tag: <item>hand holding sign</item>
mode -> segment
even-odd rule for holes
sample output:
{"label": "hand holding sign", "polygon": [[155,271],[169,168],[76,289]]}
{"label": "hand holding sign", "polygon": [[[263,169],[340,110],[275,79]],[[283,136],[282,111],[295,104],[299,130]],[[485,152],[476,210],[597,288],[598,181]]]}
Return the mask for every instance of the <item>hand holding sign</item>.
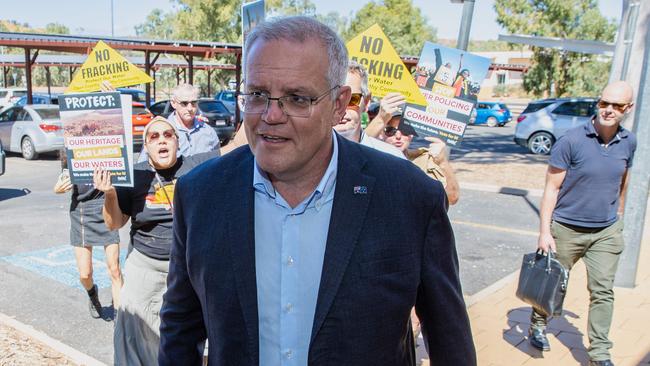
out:
{"label": "hand holding sign", "polygon": [[393,92],[386,95],[380,102],[380,108],[378,113],[378,117],[382,120],[384,124],[388,123],[392,117],[394,113],[398,112],[403,112],[403,110],[406,99],[401,93],[397,93]]}
{"label": "hand holding sign", "polygon": [[93,182],[95,189],[107,193],[110,191],[115,190],[115,187],[112,185],[110,172],[101,168],[95,168],[93,174]]}

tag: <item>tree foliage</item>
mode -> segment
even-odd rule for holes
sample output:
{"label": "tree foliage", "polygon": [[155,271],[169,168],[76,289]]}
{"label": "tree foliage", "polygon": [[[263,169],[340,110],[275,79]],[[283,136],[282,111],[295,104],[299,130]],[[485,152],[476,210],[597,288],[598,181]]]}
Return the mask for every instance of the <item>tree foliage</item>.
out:
{"label": "tree foliage", "polygon": [[376,2],[372,1],[363,6],[355,15],[346,31],[343,34],[346,41],[351,39],[377,22],[386,34],[398,53],[402,55],[409,55],[418,56],[420,53],[425,41],[435,42],[437,38],[435,29],[428,25],[426,17],[422,15],[421,10],[413,5],[412,0],[380,0]]}
{"label": "tree foliage", "polygon": [[[597,7],[597,0],[495,0],[494,7],[497,14],[497,22],[510,33],[581,40],[614,41],[616,25],[601,15]],[[598,59],[591,55],[539,47],[531,47],[533,54],[531,67],[524,77],[524,89],[538,96],[549,95],[561,96],[596,95],[607,81],[607,74],[608,63]]]}

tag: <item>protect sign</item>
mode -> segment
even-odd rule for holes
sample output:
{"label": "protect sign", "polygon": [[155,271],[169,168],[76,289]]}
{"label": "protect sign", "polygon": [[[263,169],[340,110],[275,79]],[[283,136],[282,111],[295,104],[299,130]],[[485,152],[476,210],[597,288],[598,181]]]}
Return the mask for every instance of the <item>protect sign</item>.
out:
{"label": "protect sign", "polygon": [[105,43],[103,41],[99,41],[81,67],[76,73],[72,81],[64,93],[82,93],[100,91],[100,84],[104,81],[109,81],[113,87],[121,87],[153,82],[154,80],[148,75],[142,71]]}
{"label": "protect sign", "polygon": [[63,124],[67,163],[73,184],[90,184],[93,180],[93,172],[97,167],[111,172],[113,185],[132,186],[133,167],[132,160],[132,152],[131,105],[130,96],[121,96],[118,91],[108,93],[74,94],[63,94],[59,104],[61,119]]}
{"label": "protect sign", "polygon": [[368,86],[373,95],[380,98],[391,92],[398,92],[404,95],[408,103],[425,106],[426,102],[413,78],[383,31],[379,25],[375,24],[348,42],[346,46],[351,59],[359,63],[365,67],[369,75]]}
{"label": "protect sign", "polygon": [[476,105],[481,83],[486,76],[491,60],[461,50],[453,49],[431,43],[426,42],[414,73],[415,81],[427,103],[425,107],[413,104],[408,104],[403,115],[402,123],[408,123],[422,136],[436,136],[442,138],[449,146],[458,146],[462,140],[467,123],[469,122]]}

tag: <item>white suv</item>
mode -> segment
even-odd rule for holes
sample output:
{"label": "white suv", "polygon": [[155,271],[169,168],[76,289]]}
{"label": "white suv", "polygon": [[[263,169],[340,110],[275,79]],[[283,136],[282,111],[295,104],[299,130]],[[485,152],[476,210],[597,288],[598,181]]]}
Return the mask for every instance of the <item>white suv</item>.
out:
{"label": "white suv", "polygon": [[14,104],[19,99],[27,94],[27,90],[24,88],[0,88],[0,108],[8,107]]}
{"label": "white suv", "polygon": [[553,144],[570,129],[584,124],[591,120],[596,112],[596,105],[597,99],[591,98],[560,98],[558,99],[546,99],[531,102],[518,118],[514,136],[514,141],[519,145],[525,147],[534,154],[546,155],[550,153]]}

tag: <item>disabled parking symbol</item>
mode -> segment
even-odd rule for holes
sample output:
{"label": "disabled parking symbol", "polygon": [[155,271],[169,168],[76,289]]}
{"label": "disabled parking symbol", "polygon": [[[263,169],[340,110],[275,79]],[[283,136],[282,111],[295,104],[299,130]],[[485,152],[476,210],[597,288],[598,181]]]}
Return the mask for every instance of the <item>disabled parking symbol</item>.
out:
{"label": "disabled parking symbol", "polygon": [[[64,284],[70,287],[82,289],[80,282],[73,248],[67,245],[40,250],[1,257],[0,259],[11,264]],[[98,288],[105,288],[110,287],[111,283],[106,263],[104,251],[103,247],[95,247],[92,252],[93,270],[93,279]],[[123,250],[120,253],[120,265],[123,266],[127,251]]]}

